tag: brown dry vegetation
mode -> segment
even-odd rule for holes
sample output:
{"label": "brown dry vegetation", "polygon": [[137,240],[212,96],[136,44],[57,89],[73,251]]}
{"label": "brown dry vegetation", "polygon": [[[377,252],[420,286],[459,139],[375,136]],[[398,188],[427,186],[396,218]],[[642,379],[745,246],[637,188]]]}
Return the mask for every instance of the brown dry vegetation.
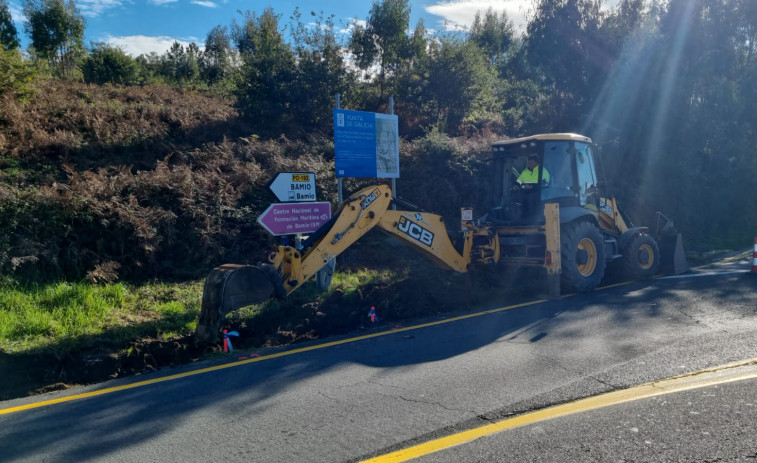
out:
{"label": "brown dry vegetation", "polygon": [[[335,201],[332,144],[329,135],[317,134],[291,141],[283,134],[276,139],[262,140],[238,118],[231,102],[208,94],[163,87],[118,87],[46,81],[28,106],[6,97],[0,115],[0,226],[5,232],[0,239],[0,274],[29,279],[76,278],[87,276],[92,280],[197,278],[205,275],[210,268],[224,262],[258,262],[274,242],[255,222],[256,217],[275,199],[265,185],[280,171],[315,171],[321,200]],[[473,180],[489,141],[484,137],[454,140],[437,133],[403,144],[403,177],[398,184],[399,193],[422,207],[456,217],[460,206],[483,199],[482,182]],[[346,182],[346,192],[359,183]]]}
{"label": "brown dry vegetation", "polygon": [[313,170],[323,179],[329,169],[322,153],[325,141],[291,143],[259,140],[239,122],[231,102],[205,94],[160,87],[104,87],[54,81],[46,82],[29,106],[5,98],[0,115],[0,225],[6,232],[0,243],[0,273],[31,278],[79,278],[88,273],[107,275],[116,271],[124,278],[196,277],[223,260],[258,259],[258,242],[269,245],[270,241],[254,224],[262,205],[270,201],[264,187],[270,172],[294,168]]}
{"label": "brown dry vegetation", "polygon": [[[251,263],[262,261],[276,241],[255,222],[260,213],[275,199],[266,184],[280,171],[315,171],[319,198],[336,204],[336,183],[333,172],[333,146],[330,134],[264,139],[237,117],[233,102],[205,93],[160,87],[115,87],[51,81],[43,83],[29,105],[5,98],[0,109],[0,257],[0,278],[13,281],[88,280],[93,282],[162,280],[179,282],[202,278],[215,266],[224,262]],[[391,269],[392,278],[358,282],[358,288],[342,288],[317,301],[308,293],[260,310],[255,316],[232,315],[228,323],[241,334],[239,349],[291,343],[365,328],[368,307],[377,304],[384,322],[437,313],[482,301],[487,294],[472,287],[471,279],[438,270],[429,261],[373,232],[339,259],[339,270]],[[218,349],[195,344],[191,335],[162,341],[149,334],[125,344],[101,339],[81,339],[43,354],[0,355],[1,372],[23,371],[22,376],[4,374],[8,387],[2,398],[23,395],[56,384],[86,383],[186,362]],[[455,230],[461,205],[477,206],[484,203],[486,187],[480,176],[492,134],[452,139],[436,132],[401,144],[403,175],[397,186],[400,196],[424,209],[443,214]],[[344,192],[352,191],[368,180],[349,180]],[[38,369],[19,368],[33,363]]]}

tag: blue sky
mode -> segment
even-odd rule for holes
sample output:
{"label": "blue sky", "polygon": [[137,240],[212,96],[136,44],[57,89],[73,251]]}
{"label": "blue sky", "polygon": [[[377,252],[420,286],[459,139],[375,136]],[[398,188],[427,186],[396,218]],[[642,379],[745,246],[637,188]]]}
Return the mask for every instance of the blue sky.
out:
{"label": "blue sky", "polygon": [[[94,41],[117,45],[134,56],[152,51],[162,54],[176,40],[185,44],[195,42],[202,48],[207,33],[215,26],[229,26],[235,18],[240,23],[243,17],[237,11],[261,12],[268,6],[272,6],[275,12],[282,16],[281,23],[288,23],[290,14],[299,6],[303,13],[323,11],[327,15],[334,14],[338,29],[345,29],[354,20],[366,20],[374,0],[315,0],[307,1],[207,0],[74,0],[87,21],[85,39],[87,44]],[[532,4],[531,0],[410,0],[411,12],[411,28],[423,17],[427,29],[440,30],[446,27],[468,27],[472,22],[477,10],[485,11],[490,7],[499,12],[504,10],[516,25],[522,28]],[[23,0],[8,0],[10,9],[24,46],[28,45],[28,39],[24,31]],[[608,0],[613,4],[619,0]]]}

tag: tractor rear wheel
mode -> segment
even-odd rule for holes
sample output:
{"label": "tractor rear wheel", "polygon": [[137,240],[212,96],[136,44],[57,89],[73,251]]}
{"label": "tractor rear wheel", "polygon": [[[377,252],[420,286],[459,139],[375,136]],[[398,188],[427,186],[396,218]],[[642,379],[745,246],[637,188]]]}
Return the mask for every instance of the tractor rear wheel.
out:
{"label": "tractor rear wheel", "polygon": [[660,256],[658,244],[654,238],[649,235],[643,234],[639,234],[633,238],[623,251],[622,266],[624,276],[632,279],[639,280],[652,278],[656,274],[660,264]]}
{"label": "tractor rear wheel", "polygon": [[562,271],[561,283],[565,289],[580,292],[588,292],[598,286],[604,275],[606,263],[606,255],[603,238],[596,226],[589,222],[584,221],[571,224],[564,224],[561,236],[561,249]]}

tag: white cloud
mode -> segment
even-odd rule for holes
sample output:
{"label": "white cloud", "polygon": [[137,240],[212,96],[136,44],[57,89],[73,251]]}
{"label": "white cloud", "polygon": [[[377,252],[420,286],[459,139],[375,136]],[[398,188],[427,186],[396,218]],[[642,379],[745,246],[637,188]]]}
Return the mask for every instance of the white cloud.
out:
{"label": "white cloud", "polygon": [[329,31],[330,29],[329,25],[325,24],[319,24],[315,22],[308,22],[307,27],[311,29],[319,28],[323,31]]}
{"label": "white cloud", "polygon": [[361,27],[365,28],[367,24],[367,20],[361,20],[354,18],[349,18],[350,22],[346,28],[340,30],[339,32],[345,34],[351,34],[355,27],[355,25],[359,25]]}
{"label": "white cloud", "polygon": [[173,3],[177,2],[179,0],[148,0],[148,3],[151,3],[157,5],[162,5],[166,4]]}
{"label": "white cloud", "polygon": [[198,0],[194,0],[190,3],[197,5],[206,7],[211,8],[216,8],[218,5],[216,3],[209,1]]}
{"label": "white cloud", "polygon": [[119,47],[125,52],[135,57],[141,54],[146,54],[154,52],[160,55],[166,52],[172,45],[176,41],[186,48],[191,43],[198,43],[197,39],[193,37],[182,39],[166,36],[151,36],[136,35],[132,36],[122,36],[118,37],[108,36],[102,41],[110,45]]}
{"label": "white cloud", "polygon": [[[424,7],[428,13],[442,17],[441,23],[445,23],[445,27],[449,30],[467,29],[473,24],[476,13],[480,11],[482,15],[490,8],[497,14],[506,13],[508,18],[512,21],[517,31],[524,31],[528,15],[533,15],[534,9],[533,0],[449,0]],[[607,0],[603,5],[604,9],[614,8],[621,0]]]}
{"label": "white cloud", "polygon": [[12,3],[8,3],[8,8],[10,13],[13,20],[17,24],[23,24],[28,20],[24,14],[22,9],[16,5]]}
{"label": "white cloud", "polygon": [[97,17],[103,12],[109,9],[118,7],[122,5],[121,0],[78,0],[77,7],[85,17]]}
{"label": "white cloud", "polygon": [[427,12],[442,17],[445,23],[445,27],[449,30],[467,29],[473,24],[476,13],[480,11],[483,15],[490,7],[497,15],[504,11],[510,20],[515,24],[516,30],[520,30],[524,28],[526,21],[526,13],[531,7],[531,0],[454,0],[440,3],[424,7]]}
{"label": "white cloud", "polygon": [[[94,18],[98,16],[105,11],[111,9],[119,7],[123,5],[123,0],[76,0],[76,8],[86,17]],[[14,21],[19,24],[24,24],[27,20],[24,14],[22,8],[12,3],[9,3],[9,10]]]}

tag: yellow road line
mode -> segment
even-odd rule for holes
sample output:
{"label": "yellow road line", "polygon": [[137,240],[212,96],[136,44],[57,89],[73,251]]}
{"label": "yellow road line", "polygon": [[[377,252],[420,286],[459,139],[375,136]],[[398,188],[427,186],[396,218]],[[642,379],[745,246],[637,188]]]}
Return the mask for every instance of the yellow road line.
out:
{"label": "yellow road line", "polygon": [[754,251],[750,250],[737,255],[701,265],[696,267],[691,268],[691,270],[699,270],[703,269],[719,264],[725,264],[749,257],[750,257]]}
{"label": "yellow road line", "polygon": [[680,376],[591,397],[518,416],[404,449],[367,460],[363,463],[399,463],[473,441],[479,438],[510,429],[542,421],[628,402],[731,382],[757,378],[757,358],[710,369],[703,370]]}
{"label": "yellow road line", "polygon": [[225,369],[306,352],[360,341],[423,328],[445,324],[490,314],[538,304],[544,302],[544,299],[502,307],[421,324],[378,332],[351,338],[294,349],[254,358],[237,361],[177,374],[98,390],[89,392],[12,407],[0,409],[0,415],[7,414],[78,400],[146,386]]}
{"label": "yellow road line", "polygon": [[603,290],[622,286],[628,285],[635,282],[636,281],[623,281],[625,282],[616,283],[603,286],[595,288],[595,291]]}
{"label": "yellow road line", "polygon": [[[132,389],[206,373],[296,354],[359,341],[367,339],[449,323],[493,313],[505,311],[546,302],[545,298],[533,301],[502,307],[418,325],[374,333],[366,335],[286,351],[259,357],[229,363],[178,374],[103,389],[95,391],[26,404],[19,406],[0,409],[0,415],[8,414],[21,411],[98,396],[125,390]],[[633,282],[629,281],[596,288],[600,290],[626,285]],[[561,299],[573,296],[576,294],[561,295]]]}

